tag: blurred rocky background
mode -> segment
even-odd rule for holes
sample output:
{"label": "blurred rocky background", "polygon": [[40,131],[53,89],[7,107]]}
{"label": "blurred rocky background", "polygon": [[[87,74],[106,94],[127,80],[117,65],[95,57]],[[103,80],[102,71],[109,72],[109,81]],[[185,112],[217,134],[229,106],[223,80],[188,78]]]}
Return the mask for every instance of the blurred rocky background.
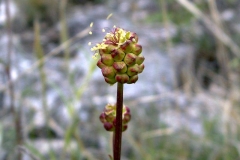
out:
{"label": "blurred rocky background", "polygon": [[[240,159],[240,46],[240,1],[233,0],[99,0],[0,0],[0,160],[106,160],[111,152],[111,134],[105,131],[99,120],[99,116],[106,104],[115,102],[116,86],[109,86],[104,80],[99,69],[95,67],[96,61],[93,57],[87,42],[97,43],[104,37],[103,28],[108,32],[112,30],[113,25],[138,33],[140,43],[143,47],[143,54],[145,58],[145,69],[136,84],[125,85],[124,92],[124,103],[131,109],[132,117],[128,130],[123,134],[122,160],[235,160]],[[93,21],[92,35],[87,34],[90,30],[89,25]]]}

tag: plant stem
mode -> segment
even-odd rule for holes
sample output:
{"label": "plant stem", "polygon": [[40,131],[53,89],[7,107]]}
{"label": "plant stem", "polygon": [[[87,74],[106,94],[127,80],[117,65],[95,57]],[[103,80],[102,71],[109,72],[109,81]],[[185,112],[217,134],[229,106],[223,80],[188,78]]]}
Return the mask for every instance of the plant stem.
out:
{"label": "plant stem", "polygon": [[69,67],[69,63],[70,53],[69,49],[70,43],[68,43],[68,40],[67,42],[69,36],[68,35],[68,30],[67,25],[66,14],[67,0],[61,0],[59,4],[60,5],[59,9],[60,21],[61,30],[60,35],[61,44],[62,43],[66,42],[66,48],[64,50],[64,54],[65,66],[66,72],[68,76],[69,81],[70,80]]}
{"label": "plant stem", "polygon": [[[115,135],[116,131],[114,131],[112,135],[112,146],[113,156],[115,154],[114,152],[115,150],[115,146],[114,148],[115,144],[114,146],[115,142]],[[112,157],[109,159],[113,160],[112,156],[110,155],[108,155]]]}
{"label": "plant stem", "polygon": [[123,83],[118,83],[117,86],[117,97],[116,108],[117,106],[116,113],[117,111],[116,116],[116,129],[114,135],[114,141],[113,145],[114,151],[114,160],[120,160],[121,158],[121,147],[122,131],[122,115],[123,99]]}
{"label": "plant stem", "polygon": [[35,20],[34,25],[34,51],[38,60],[40,61],[40,63],[38,67],[40,77],[41,85],[42,89],[41,87],[42,104],[44,112],[46,126],[50,125],[49,124],[49,119],[50,119],[48,111],[47,100],[47,95],[46,74],[44,68],[44,61],[41,61],[41,59],[43,59],[45,54],[43,50],[43,48],[41,44],[40,33],[40,25],[38,20]]}
{"label": "plant stem", "polygon": [[[16,135],[16,142],[18,146],[22,146],[23,142],[22,128],[21,121],[21,107],[19,107],[19,114],[16,110],[15,105],[15,96],[14,87],[13,83],[10,83],[9,86],[10,107],[10,108],[12,115],[13,113],[13,118]],[[11,19],[10,10],[10,4],[9,0],[6,0],[6,7],[5,11],[7,18],[7,20],[6,24],[8,37],[7,52],[7,57],[6,72],[9,83],[10,82],[12,81],[11,71],[12,69],[12,49],[13,45],[12,38],[12,29],[11,22],[10,17]],[[18,152],[17,156],[17,160],[22,160],[22,153],[20,152]]]}

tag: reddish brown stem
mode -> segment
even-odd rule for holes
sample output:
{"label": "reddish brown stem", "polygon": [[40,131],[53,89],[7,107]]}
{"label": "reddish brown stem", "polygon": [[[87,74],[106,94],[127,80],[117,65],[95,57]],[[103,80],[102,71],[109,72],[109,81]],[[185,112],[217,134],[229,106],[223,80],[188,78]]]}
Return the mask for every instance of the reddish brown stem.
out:
{"label": "reddish brown stem", "polygon": [[122,83],[118,83],[117,88],[117,96],[116,109],[117,107],[116,112],[117,112],[116,115],[116,129],[113,137],[114,139],[113,147],[114,149],[114,160],[120,160],[121,158],[121,149],[122,133],[122,115],[123,99],[123,85]]}

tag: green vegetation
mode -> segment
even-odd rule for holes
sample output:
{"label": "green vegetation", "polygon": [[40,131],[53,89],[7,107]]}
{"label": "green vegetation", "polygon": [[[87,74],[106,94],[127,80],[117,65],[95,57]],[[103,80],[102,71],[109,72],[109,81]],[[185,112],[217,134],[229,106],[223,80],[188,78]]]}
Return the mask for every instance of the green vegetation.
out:
{"label": "green vegetation", "polygon": [[[179,110],[177,114],[183,114],[182,110],[188,109],[187,107],[178,109],[177,104],[172,103],[168,106],[163,107],[162,102],[150,102],[145,106],[138,103],[134,106],[129,106],[132,114],[132,119],[128,129],[123,137],[122,156],[128,160],[236,160],[240,159],[240,151],[239,147],[240,137],[240,127],[239,74],[240,58],[231,53],[230,49],[212,34],[205,30],[199,37],[194,34],[192,22],[199,22],[203,23],[201,19],[198,19],[176,0],[165,0],[167,16],[163,16],[161,9],[149,14],[145,22],[149,24],[160,24],[164,23],[164,19],[177,26],[177,35],[169,40],[174,45],[181,43],[186,43],[195,47],[195,51],[198,56],[193,63],[197,66],[200,62],[213,61],[218,64],[218,69],[221,70],[221,65],[217,56],[219,50],[224,52],[228,57],[226,65],[232,75],[229,79],[230,87],[222,86],[218,83],[208,90],[204,90],[202,86],[197,93],[183,93],[192,98],[197,94],[208,93],[217,88],[218,89],[212,97],[219,101],[219,108],[215,108],[217,114],[213,116],[207,116],[203,113],[196,121],[201,122],[201,133],[195,134],[187,126],[172,130],[171,125],[159,121],[165,110]],[[76,104],[80,103],[83,99],[85,91],[91,89],[91,82],[96,66],[96,60],[91,59],[92,54],[90,50],[84,50],[83,44],[78,44],[82,54],[86,59],[88,66],[88,72],[81,75],[76,75],[76,70],[69,70],[69,63],[72,57],[68,57],[68,48],[79,39],[69,40],[66,21],[63,20],[61,34],[61,43],[68,43],[60,50],[66,52],[66,56],[60,65],[63,69],[61,70],[66,77],[63,81],[68,85],[68,90],[62,86],[48,79],[48,71],[43,60],[48,56],[48,59],[53,58],[48,54],[44,53],[41,43],[41,27],[35,31],[35,44],[36,60],[39,65],[28,75],[21,79],[23,81],[33,74],[38,74],[39,80],[28,85],[17,94],[17,105],[23,107],[28,106],[26,113],[22,113],[24,122],[23,129],[25,137],[24,147],[33,155],[40,160],[106,160],[111,152],[112,141],[108,141],[109,137],[109,133],[105,132],[98,118],[101,110],[92,104],[93,99],[89,99],[87,111],[83,109],[76,109]],[[37,19],[41,22],[46,21],[49,25],[56,24],[59,19],[66,19],[65,14],[59,16],[60,9],[57,0],[15,0],[22,10],[29,8],[25,14],[27,25],[34,28],[33,23]],[[16,133],[11,120],[5,126],[0,123],[0,147],[7,152],[7,160],[15,159],[17,147],[15,142],[16,140]],[[42,106],[45,111],[44,116],[48,117],[47,125],[42,128],[34,128],[32,120],[37,111],[33,108],[35,104],[28,104],[27,99],[32,97],[42,99]],[[58,119],[53,115],[58,113],[59,104],[65,107],[69,120],[62,126],[58,126]],[[226,77],[219,72],[210,67],[205,66],[208,70],[204,71],[212,81],[224,81]],[[59,103],[52,106],[47,106],[47,99],[46,92],[49,87],[55,91],[60,98],[58,99]],[[48,153],[44,154],[40,152],[38,147],[34,143],[36,139],[45,138],[50,149]],[[192,1],[195,6],[205,13],[210,13],[208,5],[206,1],[199,1],[199,3]],[[62,150],[55,151],[51,145],[56,141],[61,139],[61,143]],[[80,116],[80,112],[89,112],[90,116],[86,118],[88,120],[82,120]],[[229,31],[229,35],[235,43],[239,39],[239,35],[232,35]],[[55,127],[60,130],[59,136],[53,129],[50,123],[56,122]],[[237,2],[233,0],[224,1],[230,6],[234,6]],[[178,88],[172,92],[182,93],[185,92]],[[104,2],[100,0],[93,0],[94,3]],[[147,53],[143,48],[143,53],[147,59]],[[77,0],[73,0],[70,2],[79,4]],[[4,60],[0,59],[0,64],[4,65]],[[106,88],[106,93],[113,93]],[[10,119],[8,114],[6,114],[6,120]],[[101,82],[98,88],[104,87]],[[61,10],[66,11],[65,5]],[[194,75],[198,83],[200,80]],[[126,105],[131,104],[130,99]],[[194,71],[200,68],[192,68]],[[222,91],[223,89],[225,93],[217,93]],[[34,86],[41,86],[34,89]],[[135,99],[132,101],[137,101],[140,99]],[[226,26],[225,30],[229,30]],[[141,107],[141,111],[137,110]]]}

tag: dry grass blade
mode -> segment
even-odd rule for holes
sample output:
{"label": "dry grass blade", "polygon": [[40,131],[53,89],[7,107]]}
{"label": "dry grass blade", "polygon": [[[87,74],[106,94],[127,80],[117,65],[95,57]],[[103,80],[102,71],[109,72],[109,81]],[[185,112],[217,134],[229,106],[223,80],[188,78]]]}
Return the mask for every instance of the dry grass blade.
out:
{"label": "dry grass blade", "polygon": [[[216,42],[217,49],[216,47],[217,58],[220,64],[221,72],[225,80],[224,84],[222,84],[226,86],[226,88],[230,88],[231,82],[229,80],[229,75],[231,71],[230,72],[229,61],[229,54],[225,54],[227,53],[227,49],[225,45],[218,39],[215,36]],[[215,23],[220,29],[224,30],[224,26],[220,16],[220,14],[218,10],[216,1],[214,0],[208,0],[209,8],[210,8],[211,16]]]}
{"label": "dry grass blade", "polygon": [[236,43],[220,28],[214,23],[203,13],[196,7],[193,3],[186,0],[178,0],[176,1],[188,10],[195,16],[201,19],[205,24],[208,29],[223,43],[230,48],[231,51],[238,57],[240,57],[240,49]]}
{"label": "dry grass blade", "polygon": [[75,36],[62,44],[54,49],[49,53],[41,59],[35,62],[30,68],[30,69],[25,70],[24,72],[19,75],[16,79],[9,81],[8,82],[8,83],[4,85],[0,85],[0,91],[2,91],[7,90],[8,86],[13,83],[17,82],[22,76],[32,73],[33,69],[34,70],[40,65],[44,62],[45,62],[53,56],[61,52],[62,51],[71,44],[75,42],[75,41],[84,37],[88,35],[88,33],[90,30],[89,26],[88,28],[87,28],[80,32]]}

